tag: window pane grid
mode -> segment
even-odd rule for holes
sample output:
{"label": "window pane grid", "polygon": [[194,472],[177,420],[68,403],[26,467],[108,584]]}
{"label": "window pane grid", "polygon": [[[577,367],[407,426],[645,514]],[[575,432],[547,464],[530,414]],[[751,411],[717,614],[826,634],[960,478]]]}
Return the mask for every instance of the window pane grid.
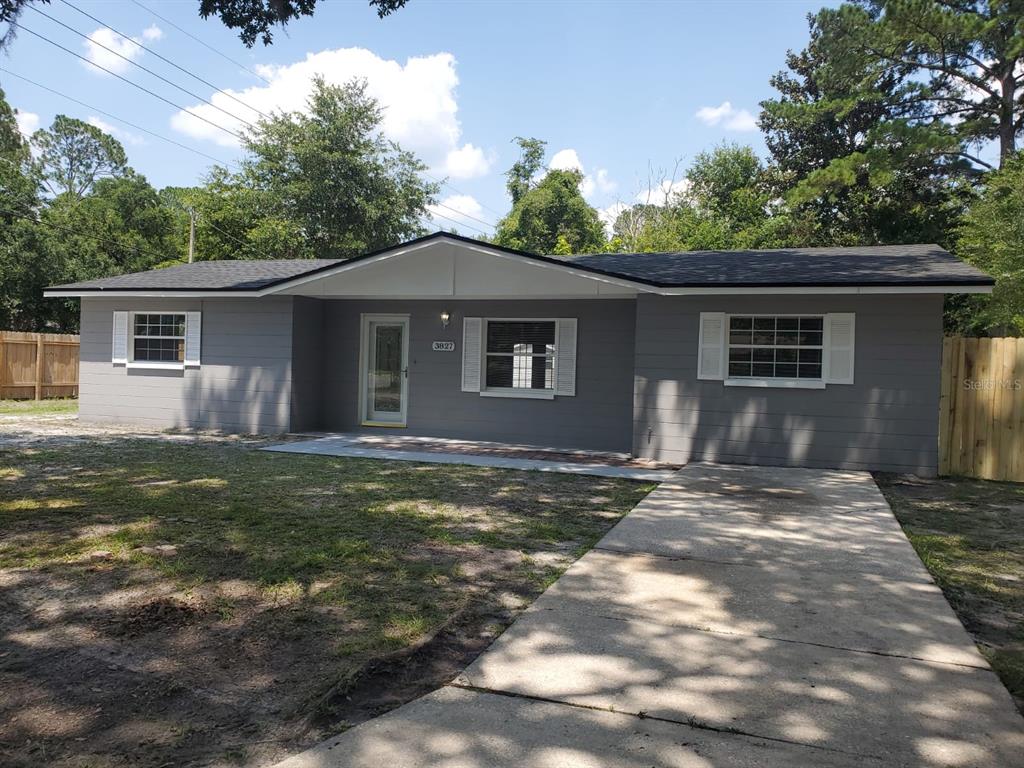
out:
{"label": "window pane grid", "polygon": [[737,316],[730,318],[729,330],[728,373],[729,377],[748,378],[799,379],[822,379],[823,320],[822,316]]}
{"label": "window pane grid", "polygon": [[554,385],[555,321],[487,321],[485,359],[485,384],[487,388],[506,389],[552,390]]}
{"label": "window pane grid", "polygon": [[133,322],[133,360],[143,362],[184,362],[184,356],[186,316],[182,314],[152,313],[136,313]]}

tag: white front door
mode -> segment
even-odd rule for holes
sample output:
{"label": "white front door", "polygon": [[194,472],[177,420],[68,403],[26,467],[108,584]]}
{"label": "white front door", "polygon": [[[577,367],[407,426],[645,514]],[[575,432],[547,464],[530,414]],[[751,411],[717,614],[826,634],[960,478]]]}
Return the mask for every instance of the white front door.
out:
{"label": "white front door", "polygon": [[408,350],[409,316],[377,315],[364,315],[362,320],[361,365],[361,420],[364,425],[391,425],[404,426],[406,421],[408,390]]}

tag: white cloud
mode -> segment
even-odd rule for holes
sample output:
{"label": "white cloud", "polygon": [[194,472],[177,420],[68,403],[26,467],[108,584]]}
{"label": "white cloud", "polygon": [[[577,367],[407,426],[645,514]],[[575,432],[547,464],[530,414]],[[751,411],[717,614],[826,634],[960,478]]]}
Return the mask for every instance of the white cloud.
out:
{"label": "white cloud", "polygon": [[568,148],[560,150],[553,155],[548,165],[551,170],[575,170],[583,174],[583,178],[579,185],[581,193],[585,198],[591,198],[595,192],[599,191],[606,194],[613,192],[618,185],[609,178],[609,172],[603,168],[595,168],[592,173],[587,172],[575,149]]}
{"label": "white cloud", "polygon": [[584,172],[583,166],[575,149],[570,148],[561,150],[555,153],[549,163],[549,168],[553,170],[576,170],[582,173]]}
{"label": "white cloud", "polygon": [[703,106],[696,113],[696,117],[707,125],[714,126],[722,125],[728,131],[746,132],[758,130],[756,119],[747,109],[735,109],[729,101],[725,101],[717,107]]}
{"label": "white cloud", "polygon": [[[123,73],[130,69],[130,62],[139,59],[144,53],[138,44],[143,40],[151,42],[161,39],[163,32],[159,27],[153,25],[144,29],[140,37],[126,38],[105,27],[101,27],[90,34],[84,44],[89,62],[118,74]],[[92,68],[86,63],[86,68]]]}
{"label": "white cloud", "polygon": [[612,237],[615,223],[621,213],[631,207],[624,203],[619,201],[604,208],[598,209],[598,215],[604,226],[607,237]]}
{"label": "white cloud", "polygon": [[144,140],[136,134],[113,125],[96,116],[89,116],[86,121],[89,124],[127,144],[136,145],[144,144]]}
{"label": "white cloud", "polygon": [[494,157],[486,153],[480,148],[466,142],[462,147],[448,151],[443,166],[438,170],[443,175],[458,179],[467,179],[486,175],[489,171]]}
{"label": "white cloud", "polygon": [[17,126],[21,134],[27,139],[40,127],[40,118],[38,114],[19,110],[15,117]]}
{"label": "white cloud", "polygon": [[463,227],[469,229],[471,235],[479,234],[479,230],[489,229],[481,222],[486,220],[483,214],[483,209],[480,203],[471,195],[457,194],[442,199],[439,203],[428,207],[432,219],[438,228]]}
{"label": "white cloud", "polygon": [[[382,58],[364,48],[344,48],[308,53],[304,59],[290,64],[257,66],[256,70],[271,83],[229,92],[238,99],[265,113],[273,111],[305,111],[314,76],[321,75],[328,84],[343,84],[355,78],[366,79],[368,94],[378,100],[383,108],[382,130],[386,136],[414,152],[439,174],[460,178],[479,176],[490,170],[493,158],[477,146],[463,142],[456,95],[458,81],[455,56],[445,52],[410,58],[404,62]],[[225,146],[238,145],[235,138],[184,112],[178,112],[170,120],[173,128],[194,138],[210,140]],[[230,130],[240,132],[245,126],[208,105],[199,104],[188,107],[190,111]],[[222,93],[215,92],[207,97],[217,106],[251,121],[254,116]]]}
{"label": "white cloud", "polygon": [[612,193],[617,187],[617,183],[609,178],[609,172],[603,168],[598,168],[594,175],[595,180],[598,190],[604,193]]}
{"label": "white cloud", "polygon": [[637,203],[663,206],[685,196],[692,185],[688,179],[682,179],[675,181],[668,179],[664,179],[657,185],[638,192],[635,198]]}

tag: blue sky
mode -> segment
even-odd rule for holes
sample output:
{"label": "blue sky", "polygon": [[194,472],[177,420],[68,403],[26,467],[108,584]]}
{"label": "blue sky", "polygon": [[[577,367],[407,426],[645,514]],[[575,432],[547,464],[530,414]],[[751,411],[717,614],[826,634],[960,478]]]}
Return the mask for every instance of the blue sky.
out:
{"label": "blue sky", "polygon": [[[618,2],[447,2],[415,0],[393,16],[380,21],[362,0],[323,2],[312,18],[293,23],[268,47],[247,48],[217,20],[200,20],[195,0],[139,2],[259,74],[269,83],[210,51],[164,21],[127,0],[72,1],[78,7],[260,111],[300,107],[313,73],[337,82],[362,75],[386,108],[385,132],[419,154],[436,177],[448,177],[435,223],[446,228],[459,218],[464,234],[479,234],[509,209],[502,174],[516,158],[515,135],[532,136],[548,140],[548,159],[555,167],[580,166],[586,175],[584,191],[591,204],[606,210],[649,194],[649,168],[670,174],[679,159],[684,166],[699,152],[726,140],[749,143],[763,153],[761,137],[753,124],[759,101],[773,95],[767,79],[783,66],[787,48],[800,49],[807,39],[806,15],[822,6],[822,1]],[[0,66],[92,105],[87,109],[0,71],[0,82],[26,130],[47,125],[58,112],[113,129],[125,145],[131,164],[156,186],[197,184],[211,161],[117,122],[99,109],[227,162],[239,156],[233,136],[178,110],[23,31],[0,61]],[[171,87],[29,9],[21,18],[25,26],[232,131],[241,124],[226,113],[251,121],[255,113],[103,28],[59,0],[41,10],[219,106],[223,112]]]}

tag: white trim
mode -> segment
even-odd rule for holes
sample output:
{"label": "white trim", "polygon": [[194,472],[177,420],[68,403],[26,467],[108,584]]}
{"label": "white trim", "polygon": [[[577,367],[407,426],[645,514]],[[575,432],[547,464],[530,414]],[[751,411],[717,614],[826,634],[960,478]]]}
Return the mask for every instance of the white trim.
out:
{"label": "white trim", "polygon": [[[407,427],[409,391],[409,378],[408,374],[411,319],[408,313],[395,314],[360,313],[360,339],[358,363],[358,386],[359,398],[357,415],[361,426]],[[398,324],[403,325],[402,350],[401,407],[399,414],[400,421],[391,421],[374,418],[368,412],[367,372],[369,331],[371,322]]]}
{"label": "white trim", "polygon": [[689,287],[667,288],[648,288],[649,292],[661,295],[824,295],[917,294],[947,294],[992,293],[992,286],[965,285],[929,286],[851,286],[806,286],[726,287]]}
{"label": "white trim", "polygon": [[724,386],[741,387],[780,388],[817,389],[826,389],[826,382],[820,379],[794,379],[772,378],[728,378],[723,381]]}
{"label": "white trim", "polygon": [[112,335],[111,360],[113,365],[126,365],[129,358],[129,333],[130,313],[126,310],[113,310],[112,315]]}
{"label": "white trim", "polygon": [[[700,312],[698,318],[697,378],[699,380],[722,380],[725,376],[728,327],[728,316],[722,312]],[[710,371],[705,364],[704,353],[706,347],[714,350],[716,345],[712,342],[705,340],[705,324],[708,320],[712,321],[717,320],[719,324],[719,337],[717,347],[718,353],[717,370]]]}
{"label": "white trim", "polygon": [[463,327],[462,348],[460,353],[461,371],[461,391],[465,392],[480,393],[481,387],[483,357],[481,353],[483,329],[483,319],[479,317],[464,316],[462,321]]}
{"label": "white trim", "polygon": [[481,389],[479,395],[484,397],[554,400],[555,394],[554,390],[541,390],[506,388],[501,388]]}
{"label": "white trim", "polygon": [[[862,295],[885,294],[991,294],[994,286],[962,285],[893,287],[889,286],[788,286],[720,288],[714,287],[689,287],[667,288],[637,284],[633,289],[638,292],[669,296],[686,295]],[[43,295],[48,298],[257,298],[272,294],[273,291],[88,291],[54,291],[44,290]],[[487,295],[482,294],[453,297],[439,297],[454,300],[470,300],[563,299],[586,300],[632,298],[632,294],[558,295]],[[439,300],[438,296],[411,297],[407,296],[369,296],[357,294],[329,297],[341,299],[372,299]]]}
{"label": "white trim", "polygon": [[[850,385],[854,384],[855,370],[856,323],[856,313],[831,313],[826,316],[824,330],[823,380],[829,384]],[[834,325],[838,319],[848,321],[849,338],[847,343],[837,343]],[[837,360],[842,361],[842,355],[849,356],[845,366],[846,375],[841,376],[836,373],[834,366]]]}
{"label": "white trim", "polygon": [[179,370],[184,371],[186,367],[183,362],[162,362],[156,361],[146,362],[142,361],[138,362],[130,361],[124,365],[128,369],[147,369],[170,370]]}

